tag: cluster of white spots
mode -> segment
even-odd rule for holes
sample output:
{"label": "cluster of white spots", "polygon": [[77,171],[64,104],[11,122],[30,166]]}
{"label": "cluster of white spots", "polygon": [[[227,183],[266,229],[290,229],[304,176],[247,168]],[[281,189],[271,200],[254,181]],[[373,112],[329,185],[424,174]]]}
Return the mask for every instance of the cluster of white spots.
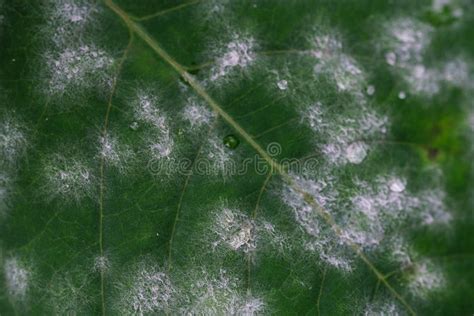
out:
{"label": "cluster of white spots", "polygon": [[105,256],[101,255],[103,256],[98,256],[94,258],[93,271],[104,273],[110,269],[110,263],[109,259]]}
{"label": "cluster of white spots", "polygon": [[[335,236],[332,231],[332,227],[328,227],[321,213],[332,209],[335,205],[339,193],[332,188],[333,178],[323,176],[317,181],[294,176],[294,181],[293,185],[284,186],[282,199],[292,210],[295,216],[296,221],[304,231],[308,237],[304,241],[304,248],[318,255],[321,261],[344,271],[351,271],[351,266],[350,261],[346,256],[343,248],[340,247],[341,244],[339,236]],[[306,200],[305,195],[310,195],[318,207]]]}
{"label": "cluster of white spots", "polygon": [[213,252],[219,246],[223,246],[234,251],[240,251],[244,253],[255,253],[255,249],[268,245],[280,252],[282,252],[287,246],[287,240],[270,222],[264,221],[260,221],[252,219],[237,208],[230,207],[225,203],[220,203],[213,215],[212,235],[218,237],[212,241]]}
{"label": "cluster of white spots", "polygon": [[67,200],[77,202],[81,201],[83,198],[92,196],[95,190],[95,178],[89,167],[81,161],[73,158],[68,159],[62,156],[57,155],[48,160],[44,168],[44,189],[48,195],[52,198],[58,197]]}
{"label": "cluster of white spots", "polygon": [[338,165],[342,165],[347,163],[358,164],[362,163],[370,151],[370,147],[366,141],[377,136],[381,137],[387,133],[388,119],[386,116],[381,116],[374,112],[368,109],[364,109],[358,117],[352,117],[342,116],[330,117],[325,113],[322,103],[318,102],[300,112],[303,119],[316,134],[323,136],[327,143],[319,145],[328,162]]}
{"label": "cluster of white spots", "polygon": [[134,116],[137,121],[147,124],[153,128],[153,133],[146,141],[148,150],[154,159],[158,159],[169,158],[174,150],[174,142],[166,114],[158,108],[159,99],[156,96],[145,91],[138,91],[136,100],[134,103]]}
{"label": "cluster of white spots", "polygon": [[167,274],[163,272],[156,266],[145,264],[141,264],[133,277],[133,284],[127,289],[122,298],[121,305],[127,309],[127,313],[142,315],[147,315],[155,313],[164,313],[169,312],[174,300],[177,299],[176,295],[176,291]]}
{"label": "cluster of white spots", "polygon": [[393,302],[387,302],[383,301],[381,302],[377,301],[366,305],[365,310],[364,308],[363,315],[366,316],[397,316],[402,314],[400,310],[397,305]]}
{"label": "cluster of white spots", "polygon": [[[201,161],[204,163],[197,165],[198,171],[211,175],[219,175],[226,176],[230,175],[235,174],[237,168],[236,163],[234,159],[235,153],[224,146],[222,139],[216,134],[213,134],[209,139],[203,150],[203,156],[210,161]],[[206,170],[201,170],[204,168]]]}
{"label": "cluster of white spots", "polygon": [[255,40],[251,37],[246,38],[239,35],[234,35],[232,40],[228,43],[222,56],[217,59],[216,66],[211,71],[210,81],[214,81],[227,76],[236,69],[244,70],[254,62],[256,57],[254,52],[255,46]]}
{"label": "cluster of white spots", "polygon": [[229,315],[250,316],[262,314],[265,310],[265,304],[261,298],[251,296],[242,294],[239,289],[241,285],[238,279],[227,274],[225,270],[220,270],[218,277],[211,276],[205,271],[196,271],[199,278],[191,282],[189,288],[189,294],[185,299],[184,307],[182,309],[182,314],[191,315]]}
{"label": "cluster of white spots", "polygon": [[133,155],[132,150],[128,146],[121,144],[117,138],[107,133],[106,135],[99,138],[99,154],[100,158],[104,160],[107,165],[112,166],[123,172],[126,168],[127,163],[129,162]]}
{"label": "cluster of white spots", "polygon": [[428,259],[424,259],[421,261],[413,264],[413,272],[409,275],[408,280],[408,286],[411,292],[415,295],[423,298],[435,291],[441,289],[445,285],[446,281],[443,273],[440,268]]}
{"label": "cluster of white spots", "polygon": [[92,45],[83,45],[76,48],[68,47],[59,53],[53,52],[47,55],[47,64],[50,72],[49,87],[50,93],[55,94],[64,94],[71,88],[82,89],[95,87],[98,84],[107,84],[108,75],[114,63],[114,59],[104,51]]}
{"label": "cluster of white spots", "polygon": [[10,297],[15,301],[24,301],[26,298],[30,283],[31,277],[31,273],[28,267],[16,257],[12,257],[5,260],[4,265],[4,274],[7,290]]}
{"label": "cluster of white spots", "polygon": [[25,129],[20,122],[11,116],[7,114],[0,122],[0,152],[1,156],[0,161],[0,165],[8,166],[12,166],[16,165],[18,159],[25,153],[27,145],[27,139]]}
{"label": "cluster of white spots", "polygon": [[228,247],[236,251],[241,250],[246,253],[252,251],[256,248],[255,229],[253,221],[249,219],[247,215],[236,209],[232,209],[224,206],[221,210],[219,210],[216,216],[214,227],[214,232],[219,239],[213,243],[213,248],[220,244],[224,244]]}
{"label": "cluster of white spots", "polygon": [[45,14],[48,18],[44,31],[46,37],[51,41],[43,55],[46,75],[49,79],[45,88],[47,94],[58,96],[67,95],[73,97],[78,93],[99,87],[106,87],[110,83],[111,73],[114,63],[114,58],[108,53],[85,39],[85,28],[89,25],[93,15],[99,11],[96,5],[86,0],[82,1],[62,0],[58,1],[51,1],[47,7]]}
{"label": "cluster of white spots", "polygon": [[[455,86],[461,86],[469,85],[469,70],[468,63],[460,57],[449,60],[434,67],[429,67],[424,64],[424,55],[427,48],[430,45],[433,32],[432,27],[416,20],[407,18],[400,18],[386,24],[383,46],[386,51],[385,58],[388,65],[392,66],[394,70],[398,71],[405,81],[411,92],[428,96],[432,96],[440,92],[442,82]],[[400,92],[399,98],[404,99],[407,94]]]}
{"label": "cluster of white spots", "polygon": [[284,79],[280,79],[282,80],[277,81],[277,87],[281,90],[287,90],[288,88],[288,81]]}
{"label": "cluster of white spots", "polygon": [[313,38],[312,42],[313,48],[311,51],[311,55],[315,57],[317,62],[314,68],[315,73],[318,74],[324,73],[333,77],[340,92],[341,91],[346,91],[355,93],[356,95],[361,93],[365,84],[366,78],[364,73],[356,60],[343,52],[342,43],[333,35],[318,35]]}
{"label": "cluster of white spots", "polygon": [[198,128],[209,125],[214,117],[217,115],[213,112],[206,106],[200,104],[195,100],[193,98],[189,98],[185,107],[182,114],[183,118],[190,123],[190,128]]}
{"label": "cluster of white spots", "polygon": [[458,18],[462,17],[463,13],[463,11],[461,7],[457,5],[456,6],[456,1],[450,0],[433,0],[432,3],[432,11],[441,14],[445,13],[445,9],[450,9],[452,17],[457,18]]}

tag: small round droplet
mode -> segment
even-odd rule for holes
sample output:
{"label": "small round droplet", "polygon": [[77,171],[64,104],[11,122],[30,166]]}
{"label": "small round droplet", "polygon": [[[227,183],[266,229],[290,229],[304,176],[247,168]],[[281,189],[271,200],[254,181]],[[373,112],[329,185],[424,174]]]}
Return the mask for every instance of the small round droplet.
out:
{"label": "small round droplet", "polygon": [[234,135],[230,134],[230,135],[225,136],[223,140],[224,145],[228,148],[233,149],[237,148],[240,143],[239,139]]}

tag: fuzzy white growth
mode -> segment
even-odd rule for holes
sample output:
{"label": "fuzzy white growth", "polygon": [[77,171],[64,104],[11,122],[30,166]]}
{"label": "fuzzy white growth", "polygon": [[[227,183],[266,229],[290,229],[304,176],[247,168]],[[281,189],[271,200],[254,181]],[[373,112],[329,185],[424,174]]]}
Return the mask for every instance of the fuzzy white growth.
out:
{"label": "fuzzy white growth", "polygon": [[152,314],[169,312],[174,300],[176,299],[176,290],[167,275],[158,268],[158,267],[146,264],[141,264],[135,272],[133,276],[132,285],[124,289],[121,305],[126,309],[125,313],[129,314],[147,315]]}
{"label": "fuzzy white growth", "polygon": [[110,267],[110,263],[109,259],[105,256],[97,256],[94,260],[93,271],[99,272],[103,272],[101,273],[108,271]]}
{"label": "fuzzy white growth", "polygon": [[406,92],[404,91],[400,91],[398,94],[398,98],[402,100],[406,99]]}
{"label": "fuzzy white growth", "polygon": [[375,92],[375,87],[373,85],[369,85],[366,90],[367,95],[372,96]]}
{"label": "fuzzy white growth", "polygon": [[410,290],[414,295],[424,298],[428,296],[432,292],[438,290],[444,286],[446,282],[445,278],[440,268],[426,258],[422,261],[414,264],[414,269],[413,273],[409,277],[408,283],[409,282],[408,286]]}
{"label": "fuzzy white growth", "polygon": [[363,312],[363,316],[397,316],[402,314],[396,304],[392,302],[387,302],[381,301],[383,302],[376,302],[368,304]]}
{"label": "fuzzy white growth", "polygon": [[288,81],[283,79],[277,82],[277,87],[281,90],[287,90],[288,88]]}
{"label": "fuzzy white growth", "polygon": [[236,164],[233,158],[235,152],[233,152],[224,146],[222,139],[220,139],[218,135],[212,135],[209,139],[205,147],[203,152],[204,156],[208,159],[210,163],[202,166],[196,166],[200,168],[205,166],[206,170],[200,170],[207,174],[214,175],[220,175],[224,176],[231,175],[236,171]]}
{"label": "fuzzy white growth", "polygon": [[352,92],[357,94],[361,93],[363,87],[366,79],[364,73],[356,60],[343,52],[343,44],[333,35],[319,35],[314,37],[312,41],[313,47],[311,55],[315,57],[318,62],[314,68],[315,73],[318,74],[322,73],[330,75],[333,77],[339,90]]}
{"label": "fuzzy white growth", "polygon": [[133,153],[128,146],[121,144],[117,138],[107,133],[106,135],[99,138],[99,156],[109,165],[119,169],[122,173],[125,169],[127,164],[132,157]]}
{"label": "fuzzy white growth", "polygon": [[214,225],[214,232],[219,239],[213,243],[214,247],[220,244],[224,244],[231,249],[236,251],[240,250],[246,253],[252,251],[256,248],[255,231],[254,223],[245,214],[240,211],[235,209],[231,209],[227,207],[223,207],[217,214]]}
{"label": "fuzzy white growth", "polygon": [[23,155],[26,150],[27,144],[27,140],[25,132],[25,128],[16,119],[11,116],[7,114],[0,122],[0,165],[10,166],[14,166],[19,158]]}
{"label": "fuzzy white growth", "polygon": [[62,156],[57,155],[48,160],[48,161],[44,168],[45,185],[44,189],[48,195],[52,198],[58,197],[67,200],[77,202],[81,201],[83,198],[92,196],[95,189],[95,179],[90,169],[82,162],[73,158],[71,159],[67,159]]}
{"label": "fuzzy white growth", "polygon": [[49,68],[50,77],[49,84],[50,93],[55,94],[61,94],[66,93],[69,88],[84,89],[92,88],[99,84],[103,84],[107,82],[108,75],[114,63],[114,59],[104,51],[92,45],[83,45],[76,48],[67,47],[59,53],[51,53],[47,55],[46,62]]}
{"label": "fuzzy white growth", "polygon": [[297,222],[309,237],[304,243],[305,249],[317,254],[322,261],[344,271],[351,271],[350,261],[344,257],[339,246],[340,242],[339,237],[335,236],[327,226],[323,218],[314,206],[306,201],[305,197],[302,192],[309,194],[322,209],[326,210],[331,209],[332,205],[336,200],[338,194],[331,186],[332,179],[330,177],[323,180],[315,181],[294,176],[293,179],[298,190],[293,186],[285,186],[283,192],[283,200],[293,211]]}
{"label": "fuzzy white growth", "polygon": [[196,101],[194,99],[190,98],[187,103],[184,109],[182,114],[183,118],[189,122],[192,128],[198,128],[202,126],[205,126],[210,124],[215,115],[208,107],[201,105]]}
{"label": "fuzzy white growth", "polygon": [[449,223],[452,219],[452,215],[447,211],[444,203],[445,195],[444,191],[437,189],[427,190],[421,193],[420,199],[421,201],[421,211],[419,215],[421,220],[422,224],[429,226],[430,225],[444,225]]}
{"label": "fuzzy white growth", "polygon": [[4,275],[6,283],[8,293],[14,301],[25,301],[31,277],[31,273],[27,267],[17,258],[12,257],[5,260],[4,265]]}
{"label": "fuzzy white growth", "polygon": [[241,294],[239,289],[241,285],[238,279],[228,275],[225,270],[221,270],[218,277],[211,276],[205,271],[195,271],[199,278],[192,281],[189,287],[190,294],[186,299],[185,307],[182,310],[182,314],[189,315],[231,315],[248,316],[259,315],[263,313],[265,309],[265,304],[261,298]]}
{"label": "fuzzy white growth", "polygon": [[171,134],[171,131],[169,126],[167,116],[158,107],[159,99],[154,95],[143,90],[137,92],[137,98],[134,102],[134,115],[135,119],[152,127],[154,131],[150,134],[152,134],[146,141],[148,150],[153,158],[158,159],[169,158],[174,150],[175,144]]}
{"label": "fuzzy white growth", "polygon": [[253,51],[255,47],[255,40],[251,37],[245,38],[237,34],[233,36],[232,41],[228,43],[224,52],[222,56],[218,58],[217,62],[217,66],[212,69],[212,73],[210,79],[211,81],[215,81],[221,78],[229,75],[233,70],[237,68],[242,69],[246,68],[253,63],[255,59],[255,55]]}
{"label": "fuzzy white growth", "polygon": [[345,155],[348,161],[353,164],[359,164],[364,160],[367,155],[367,147],[368,147],[365,143],[361,142],[356,142],[351,144],[347,147],[345,151]]}

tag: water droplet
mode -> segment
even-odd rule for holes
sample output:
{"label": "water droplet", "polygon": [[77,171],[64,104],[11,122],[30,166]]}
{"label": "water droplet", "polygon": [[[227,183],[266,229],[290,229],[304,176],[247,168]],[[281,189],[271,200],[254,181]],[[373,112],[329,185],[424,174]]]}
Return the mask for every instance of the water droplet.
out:
{"label": "water droplet", "polygon": [[230,134],[226,136],[225,136],[223,140],[224,145],[228,148],[233,149],[237,148],[240,143],[240,140],[234,135]]}
{"label": "water droplet", "polygon": [[357,164],[361,163],[365,158],[367,154],[367,147],[364,143],[360,142],[356,142],[347,147],[346,152],[346,157],[349,161],[350,163]]}

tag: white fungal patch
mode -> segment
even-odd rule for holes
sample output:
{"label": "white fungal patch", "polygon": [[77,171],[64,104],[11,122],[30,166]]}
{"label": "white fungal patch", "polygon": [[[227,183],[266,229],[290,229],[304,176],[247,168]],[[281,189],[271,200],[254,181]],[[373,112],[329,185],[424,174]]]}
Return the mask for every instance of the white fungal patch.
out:
{"label": "white fungal patch", "polygon": [[346,148],[345,152],[345,156],[348,161],[353,164],[359,164],[364,160],[367,155],[367,151],[368,147],[365,143],[361,142],[356,142],[351,144]]}
{"label": "white fungal patch", "polygon": [[89,167],[80,160],[73,158],[67,158],[57,155],[49,159],[46,163],[44,169],[44,186],[43,190],[48,194],[50,198],[60,198],[68,201],[79,202],[86,197],[91,197],[95,190],[95,178]]}
{"label": "white fungal patch", "polygon": [[260,315],[266,310],[266,306],[264,302],[261,298],[244,294],[241,292],[242,284],[237,278],[231,276],[224,270],[220,270],[218,276],[211,276],[206,270],[196,271],[191,275],[192,279],[187,282],[188,291],[180,314],[191,315],[238,315],[247,316]]}
{"label": "white fungal patch", "polygon": [[4,216],[5,215],[8,208],[7,202],[9,195],[9,184],[10,180],[7,176],[7,175],[0,172],[0,218]]}
{"label": "white fungal patch", "polygon": [[421,210],[418,217],[420,218],[422,224],[429,226],[432,225],[445,225],[452,221],[452,215],[446,209],[444,202],[445,196],[445,192],[439,189],[424,190],[420,195],[421,205]]}
{"label": "white fungal patch", "polygon": [[228,148],[224,146],[223,141],[216,133],[209,138],[208,143],[204,146],[203,151],[203,156],[208,159],[208,162],[204,161],[196,166],[201,174],[216,175],[221,175],[225,177],[231,175],[235,174],[237,168],[236,163],[234,159],[235,153]]}
{"label": "white fungal patch", "polygon": [[7,290],[8,295],[15,301],[25,301],[30,284],[31,277],[31,273],[29,268],[22,262],[18,258],[14,257],[10,257],[4,261],[4,274]]}
{"label": "white fungal patch", "polygon": [[210,81],[214,81],[227,76],[236,69],[244,70],[254,62],[256,57],[254,53],[255,45],[256,45],[255,40],[251,37],[245,37],[235,34],[230,42],[227,44],[222,56],[217,59],[216,66],[211,71]]}
{"label": "white fungal patch", "polygon": [[104,136],[99,137],[99,156],[104,160],[107,165],[112,166],[118,169],[119,171],[124,172],[128,164],[133,156],[133,152],[127,145],[121,144],[117,138],[108,133]]}
{"label": "white fungal patch", "polygon": [[158,106],[159,104],[159,100],[157,96],[144,90],[139,90],[137,93],[137,97],[133,103],[134,117],[136,120],[147,125],[153,129],[149,134],[150,134],[145,141],[147,149],[153,159],[161,160],[160,159],[170,158],[175,149],[175,143],[173,139],[167,116]]}
{"label": "white fungal patch", "polygon": [[356,60],[343,52],[343,45],[335,35],[317,35],[312,40],[312,45],[313,47],[310,54],[316,58],[316,63],[314,70],[316,74],[326,74],[333,77],[339,90],[351,92],[358,94],[362,92],[366,79],[367,78]]}
{"label": "white fungal patch", "polygon": [[387,302],[383,301],[381,302],[377,301],[366,305],[364,310],[363,313],[364,316],[398,316],[403,314],[401,312],[397,305],[393,302]]}
{"label": "white fungal patch", "polygon": [[369,85],[366,90],[367,95],[371,96],[374,95],[375,91],[375,87],[373,85]]}
{"label": "white fungal patch", "polygon": [[206,126],[210,124],[212,119],[215,117],[215,113],[214,113],[206,106],[200,105],[195,99],[189,98],[185,107],[182,114],[183,118],[190,123],[190,128],[199,128],[203,126]]}
{"label": "white fungal patch", "polygon": [[18,159],[26,152],[27,144],[26,130],[20,122],[12,116],[7,114],[0,120],[0,166],[14,166],[18,163]]}
{"label": "white fungal patch", "polygon": [[441,269],[428,259],[424,259],[420,262],[414,263],[413,270],[412,274],[408,278],[408,286],[413,295],[423,298],[425,298],[430,294],[444,287],[446,283],[444,275]]}
{"label": "white fungal patch", "polygon": [[106,85],[110,76],[114,60],[110,55],[103,50],[92,45],[82,45],[78,47],[68,47],[58,53],[52,52],[46,54],[46,62],[50,79],[48,83],[49,93],[54,95],[59,94],[72,93],[96,87],[98,85]]}
{"label": "white fungal patch", "polygon": [[[320,181],[315,181],[294,176],[293,178],[294,182],[293,186],[286,185],[283,190],[283,200],[292,210],[295,216],[296,221],[308,236],[304,241],[304,248],[309,251],[319,256],[320,260],[334,267],[346,271],[351,271],[351,261],[347,258],[343,248],[341,248],[340,236],[336,236],[332,231],[332,227],[328,226],[320,212],[329,212],[333,207],[338,195],[332,187],[333,178],[321,176]],[[305,194],[310,195],[319,206],[317,208],[306,200]]]}
{"label": "white fungal patch", "polygon": [[217,241],[213,242],[213,247],[223,244],[235,251],[242,251],[245,253],[255,250],[256,246],[255,225],[252,220],[249,219],[247,215],[236,209],[232,209],[224,206],[217,212],[214,224],[214,233],[217,237]]}
{"label": "white fungal patch", "polygon": [[277,82],[277,87],[281,90],[287,90],[288,88],[288,81],[283,79]]}
{"label": "white fungal patch", "polygon": [[109,259],[105,256],[97,256],[94,260],[93,271],[94,271],[102,273],[107,272],[110,268],[110,263]]}
{"label": "white fungal patch", "polygon": [[176,290],[167,274],[163,272],[159,267],[146,263],[141,263],[132,275],[131,284],[123,287],[122,290],[123,292],[119,304],[122,309],[121,312],[127,314],[146,315],[160,313],[158,314],[170,312],[175,300],[178,299]]}

